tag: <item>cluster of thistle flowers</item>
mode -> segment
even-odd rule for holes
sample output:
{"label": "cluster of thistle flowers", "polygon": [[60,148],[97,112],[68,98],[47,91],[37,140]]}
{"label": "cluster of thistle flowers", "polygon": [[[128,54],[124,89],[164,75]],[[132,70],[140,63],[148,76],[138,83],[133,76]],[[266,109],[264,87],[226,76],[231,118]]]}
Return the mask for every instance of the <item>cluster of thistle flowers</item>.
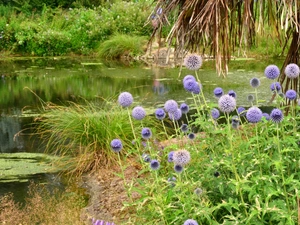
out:
{"label": "cluster of thistle flowers", "polygon": [[92,220],[92,225],[115,225],[115,223],[105,222],[107,221],[101,220],[96,220],[94,217]]}
{"label": "cluster of thistle flowers", "polygon": [[[247,121],[251,123],[256,123],[260,121],[263,117],[267,120],[271,120],[275,123],[280,123],[283,119],[283,113],[279,108],[275,108],[271,111],[270,115],[267,113],[263,113],[260,108],[256,106],[252,106],[247,110],[243,107],[238,107],[237,110],[238,116],[232,116],[232,127],[237,128],[239,125],[239,116],[246,116]],[[224,95],[222,88],[219,87],[214,90],[214,95],[218,98],[218,102],[219,110],[214,107],[211,111],[211,115],[214,120],[218,119],[220,115],[220,111],[224,113],[228,113],[233,112],[236,108],[236,95],[226,94]],[[276,93],[285,98],[292,101],[297,99],[297,94],[295,90],[291,89],[286,91],[286,94],[282,93],[282,89],[279,82],[273,82],[270,86],[270,90],[275,93]],[[264,74],[268,79],[273,80],[277,78],[280,74],[280,69],[275,65],[270,65],[265,68]],[[296,79],[299,75],[300,71],[298,65],[294,64],[289,64],[285,69],[285,73],[288,78],[292,79]],[[257,78],[252,78],[250,81],[250,85],[254,88],[258,88],[260,85],[260,80]],[[253,101],[255,96],[251,95],[247,97],[249,101]],[[298,105],[300,102],[298,99]]]}

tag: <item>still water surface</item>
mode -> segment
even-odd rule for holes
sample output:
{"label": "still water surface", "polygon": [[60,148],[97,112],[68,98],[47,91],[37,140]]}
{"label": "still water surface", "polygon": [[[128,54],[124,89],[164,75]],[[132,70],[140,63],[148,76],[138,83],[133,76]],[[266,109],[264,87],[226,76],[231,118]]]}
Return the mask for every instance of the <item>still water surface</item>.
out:
{"label": "still water surface", "polygon": [[[191,95],[183,89],[182,80],[183,76],[194,73],[183,68],[179,78],[180,68],[165,68],[139,63],[127,65],[119,63],[110,63],[102,62],[96,59],[84,58],[35,58],[19,60],[7,61],[0,61],[0,147],[0,152],[43,152],[44,148],[22,131],[24,135],[16,135],[21,131],[28,129],[35,116],[23,118],[23,112],[35,112],[42,106],[41,102],[51,102],[56,104],[67,105],[69,101],[85,104],[84,101],[101,101],[105,99],[116,101],[118,94],[124,91],[131,92],[135,100],[134,104],[153,109],[163,105],[166,100],[173,99],[179,102],[192,103]],[[251,105],[247,100],[247,96],[255,91],[249,84],[250,79],[254,77],[260,78],[262,84],[257,90],[261,104],[266,104],[272,95],[269,87],[272,82],[264,77],[264,68],[270,64],[275,64],[280,68],[284,60],[254,60],[232,61],[229,66],[229,73],[226,79],[217,76],[213,61],[205,61],[202,68],[198,73],[202,84],[205,97],[208,101],[218,103],[213,96],[213,90],[217,87],[222,87],[224,91],[234,90],[237,94],[237,104],[242,107]],[[26,185],[0,184],[0,196],[9,191],[16,192],[24,192]],[[53,177],[45,179],[51,182]],[[19,191],[15,190],[17,185]]]}

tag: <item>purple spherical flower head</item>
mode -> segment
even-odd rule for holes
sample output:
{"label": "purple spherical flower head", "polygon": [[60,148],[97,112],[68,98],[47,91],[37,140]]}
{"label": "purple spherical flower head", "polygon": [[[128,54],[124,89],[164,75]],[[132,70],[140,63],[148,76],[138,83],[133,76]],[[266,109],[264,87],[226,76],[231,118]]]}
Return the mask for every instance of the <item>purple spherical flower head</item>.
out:
{"label": "purple spherical flower head", "polygon": [[228,95],[234,98],[236,98],[237,95],[235,94],[237,93],[232,90],[230,90],[229,92],[228,90]]}
{"label": "purple spherical flower head", "polygon": [[150,164],[150,168],[153,170],[158,170],[160,166],[160,165],[159,161],[154,159],[155,160],[151,160]]}
{"label": "purple spherical flower head", "polygon": [[143,153],[142,155],[142,159],[146,162],[150,162],[151,161],[151,157],[147,154]]}
{"label": "purple spherical flower head", "polygon": [[176,121],[180,119],[182,115],[182,113],[180,109],[178,109],[174,112],[170,112],[168,113],[170,120],[176,120]]}
{"label": "purple spherical flower head", "polygon": [[156,109],[155,114],[156,118],[160,120],[163,120],[164,119],[166,115],[165,111],[161,108],[157,108],[159,109]]}
{"label": "purple spherical flower head", "polygon": [[132,95],[128,92],[123,92],[119,95],[118,100],[119,104],[123,107],[128,107],[133,103],[133,99]]}
{"label": "purple spherical flower head", "polygon": [[186,75],[183,79],[183,84],[187,81],[189,80],[196,81],[196,78],[192,75]]}
{"label": "purple spherical flower head", "polygon": [[288,98],[290,100],[295,100],[297,98],[297,94],[296,91],[291,89],[292,90],[288,90],[285,94],[286,98]]}
{"label": "purple spherical flower head", "polygon": [[193,86],[192,93],[195,94],[199,94],[202,88],[202,85],[197,82],[195,82]]}
{"label": "purple spherical flower head", "polygon": [[188,130],[188,125],[186,124],[182,124],[180,129],[181,129],[182,132],[186,133]]}
{"label": "purple spherical flower head", "polygon": [[183,171],[184,167],[181,165],[175,164],[174,167],[175,172],[180,173]]}
{"label": "purple spherical flower head", "polygon": [[173,162],[173,157],[174,151],[170,151],[172,152],[169,152],[168,157],[168,162]]}
{"label": "purple spherical flower head", "polygon": [[211,110],[211,115],[213,119],[218,119],[220,115],[220,113],[218,109],[214,108]]}
{"label": "purple spherical flower head", "polygon": [[143,107],[139,106],[137,106],[133,108],[132,113],[133,118],[137,120],[142,120],[146,115],[146,113]]}
{"label": "purple spherical flower head", "polygon": [[194,140],[196,136],[194,133],[190,133],[189,132],[188,137],[190,140]]}
{"label": "purple spherical flower head", "polygon": [[254,95],[250,94],[247,96],[247,100],[250,102],[253,102],[255,98]]}
{"label": "purple spherical flower head", "polygon": [[165,108],[166,112],[173,112],[177,111],[178,107],[178,103],[174,100],[167,100],[164,105],[164,110]]}
{"label": "purple spherical flower head", "polygon": [[182,103],[180,106],[180,109],[183,114],[187,114],[189,111],[189,107],[186,103]]}
{"label": "purple spherical flower head", "polygon": [[281,90],[281,86],[279,82],[274,82],[276,83],[272,83],[270,86],[270,90],[273,91],[275,91],[275,87],[276,88],[276,92],[279,92]]}
{"label": "purple spherical flower head", "polygon": [[270,119],[270,115],[267,113],[262,113],[262,117],[264,117],[268,122]]}
{"label": "purple spherical flower head", "polygon": [[197,221],[192,219],[189,219],[185,221],[183,225],[198,225]]}
{"label": "purple spherical flower head", "polygon": [[278,67],[275,65],[270,65],[266,67],[264,72],[266,77],[269,79],[275,79],[280,75],[280,71]]}
{"label": "purple spherical flower head", "polygon": [[184,149],[179,150],[175,151],[174,150],[173,156],[173,160],[174,164],[181,165],[183,166],[189,163],[191,158],[190,156],[190,152]]}
{"label": "purple spherical flower head", "polygon": [[249,108],[246,114],[246,116],[247,120],[251,123],[256,123],[260,121],[262,117],[262,112],[258,107],[252,106],[254,107]]}
{"label": "purple spherical flower head", "polygon": [[189,92],[192,92],[197,84],[197,81],[190,79],[186,81],[183,83],[183,85],[184,89]]}
{"label": "purple spherical flower head", "polygon": [[141,134],[144,139],[148,139],[152,137],[152,133],[150,129],[150,128],[145,127],[145,128],[142,129]]}
{"label": "purple spherical flower head", "polygon": [[256,88],[260,86],[260,80],[257,78],[252,78],[250,81],[250,85],[254,88]]}
{"label": "purple spherical flower head", "polygon": [[270,114],[270,119],[275,123],[280,123],[283,119],[284,117],[282,111],[279,109],[276,108],[272,110]]}
{"label": "purple spherical flower head", "polygon": [[246,113],[246,111],[244,107],[238,107],[237,111],[240,116],[244,116]]}
{"label": "purple spherical flower head", "polygon": [[297,64],[291,63],[292,64],[288,64],[285,69],[285,71],[284,71],[287,77],[291,79],[295,79],[295,78],[299,77],[300,71],[299,66]]}
{"label": "purple spherical flower head", "polygon": [[120,152],[123,147],[122,143],[120,139],[113,139],[110,144],[113,151],[117,153]]}
{"label": "purple spherical flower head", "polygon": [[213,92],[214,92],[214,96],[218,98],[220,98],[224,93],[222,88],[218,87],[216,88],[215,88]]}
{"label": "purple spherical flower head", "polygon": [[202,57],[196,54],[191,54],[187,56],[186,56],[184,60],[184,66],[189,69],[192,70],[198,70],[202,65]]}
{"label": "purple spherical flower head", "polygon": [[235,110],[236,106],[236,102],[235,98],[227,94],[222,96],[221,96],[218,101],[218,104],[220,111],[227,113],[229,113]]}

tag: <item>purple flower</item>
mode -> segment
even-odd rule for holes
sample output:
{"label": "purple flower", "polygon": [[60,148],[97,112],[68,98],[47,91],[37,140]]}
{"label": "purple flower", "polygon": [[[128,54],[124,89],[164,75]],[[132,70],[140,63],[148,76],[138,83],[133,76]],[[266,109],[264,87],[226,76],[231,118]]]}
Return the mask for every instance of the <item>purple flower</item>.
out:
{"label": "purple flower", "polygon": [[196,221],[192,219],[189,219],[185,221],[183,225],[198,225],[197,221]]}
{"label": "purple flower", "polygon": [[194,140],[196,136],[195,135],[194,133],[190,133],[189,132],[188,137],[190,140]]}
{"label": "purple flower", "polygon": [[181,129],[182,132],[186,133],[188,130],[188,125],[186,124],[182,124],[180,129]]}
{"label": "purple flower", "polygon": [[122,143],[120,139],[113,139],[110,144],[113,151],[117,153],[121,151],[123,147]]}
{"label": "purple flower", "polygon": [[285,69],[285,71],[284,71],[287,77],[291,79],[295,79],[295,78],[299,77],[300,71],[299,66],[297,64],[291,63],[292,64],[288,64]]}
{"label": "purple flower", "polygon": [[183,63],[185,67],[191,70],[198,70],[202,65],[202,57],[196,54],[191,54],[187,56],[186,56],[184,60],[184,63]]}
{"label": "purple flower", "polygon": [[194,90],[194,86],[198,85],[197,84],[197,81],[190,79],[186,81],[183,83],[183,86],[186,91],[191,92]]}
{"label": "purple flower", "polygon": [[270,90],[273,91],[275,91],[275,87],[276,88],[276,92],[279,92],[281,90],[281,86],[279,82],[274,82],[276,83],[272,83],[270,86]]}
{"label": "purple flower", "polygon": [[214,92],[214,96],[218,98],[220,98],[224,93],[222,88],[218,87],[216,88],[215,88],[213,92]]}
{"label": "purple flower", "polygon": [[249,108],[246,114],[246,116],[247,120],[251,123],[256,123],[260,121],[262,117],[262,112],[258,107],[252,106],[254,107]]}
{"label": "purple flower", "polygon": [[173,162],[173,157],[174,151],[170,151],[172,152],[169,152],[168,157],[168,162]]}
{"label": "purple flower", "polygon": [[144,139],[148,139],[152,137],[152,133],[150,129],[150,128],[145,127],[145,128],[142,129],[141,134]]}
{"label": "purple flower", "polygon": [[183,114],[187,114],[189,111],[189,107],[186,103],[182,103],[180,106],[180,109]]}
{"label": "purple flower", "polygon": [[238,107],[237,111],[240,116],[244,116],[246,113],[246,111],[244,107]]}
{"label": "purple flower", "polygon": [[235,110],[236,106],[236,102],[235,98],[227,94],[222,96],[221,96],[218,101],[218,104],[220,111],[227,113],[229,113]]}
{"label": "purple flower", "polygon": [[220,113],[218,109],[214,108],[211,110],[211,115],[213,119],[218,119],[220,115]]}
{"label": "purple flower", "polygon": [[158,108],[157,110],[156,108],[155,114],[156,118],[160,120],[163,120],[164,119],[166,114],[164,110],[162,108]]}
{"label": "purple flower", "polygon": [[133,108],[132,113],[133,118],[137,120],[142,120],[146,115],[146,113],[143,107],[139,106],[137,106]]}
{"label": "purple flower", "polygon": [[146,162],[150,162],[151,160],[150,156],[147,154],[143,153],[142,155],[142,159]]}
{"label": "purple flower", "polygon": [[198,187],[198,189],[197,187],[194,191],[194,195],[195,194],[199,196],[203,193],[203,190],[202,189]]}
{"label": "purple flower", "polygon": [[182,149],[180,150],[174,151],[173,156],[173,160],[174,164],[178,165],[182,165],[183,166],[189,163],[191,158],[190,156],[190,152],[184,149]]}
{"label": "purple flower", "polygon": [[181,165],[175,164],[174,167],[175,172],[180,173],[183,171],[184,167]]}
{"label": "purple flower", "polygon": [[229,90],[231,91],[228,91],[228,95],[234,97],[232,98],[236,98],[237,95],[236,94],[233,90]]}
{"label": "purple flower", "polygon": [[192,92],[194,94],[199,94],[201,90],[202,86],[202,85],[197,82],[195,82],[193,87]]}
{"label": "purple flower", "polygon": [[270,119],[275,123],[280,123],[283,119],[284,116],[283,115],[282,111],[279,109],[276,108],[272,110],[270,114]]}
{"label": "purple flower", "polygon": [[165,108],[166,112],[173,112],[177,111],[178,107],[178,105],[176,101],[174,100],[167,100],[164,105],[164,110]]}
{"label": "purple flower", "polygon": [[154,159],[155,160],[151,160],[150,164],[150,168],[153,170],[158,170],[160,166],[160,165],[159,161]]}
{"label": "purple flower", "polygon": [[255,98],[254,95],[250,94],[247,96],[247,100],[250,102],[254,101]]}
{"label": "purple flower", "polygon": [[168,114],[171,121],[176,120],[176,121],[180,119],[182,115],[182,113],[180,109],[178,109],[174,112],[169,112]]}
{"label": "purple flower", "polygon": [[270,115],[267,113],[262,113],[262,117],[264,117],[268,122],[270,119]]}
{"label": "purple flower", "polygon": [[275,65],[270,65],[266,67],[264,72],[266,77],[269,79],[275,79],[280,75],[280,71],[278,67]]}
{"label": "purple flower", "polygon": [[133,103],[133,99],[132,95],[128,92],[124,92],[120,94],[118,98],[118,100],[119,104],[123,107],[128,107]]}
{"label": "purple flower", "polygon": [[183,79],[183,84],[187,81],[189,80],[196,81],[196,78],[192,75],[186,75]]}
{"label": "purple flower", "polygon": [[250,85],[254,88],[256,88],[260,86],[260,80],[257,78],[252,78],[250,81]]}
{"label": "purple flower", "polygon": [[295,91],[291,89],[292,90],[288,90],[285,94],[286,98],[288,98],[290,100],[295,100],[297,98],[297,94],[296,91]]}

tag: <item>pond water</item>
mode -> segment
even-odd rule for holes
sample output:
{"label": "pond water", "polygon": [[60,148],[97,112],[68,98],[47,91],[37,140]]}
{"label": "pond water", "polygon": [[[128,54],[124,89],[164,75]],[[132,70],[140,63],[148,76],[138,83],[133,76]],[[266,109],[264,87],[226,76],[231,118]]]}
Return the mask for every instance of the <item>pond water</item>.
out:
{"label": "pond water", "polygon": [[[173,99],[179,102],[191,102],[191,95],[183,89],[182,79],[185,75],[194,73],[183,68],[179,78],[180,68],[168,68],[142,63],[133,63],[125,64],[120,62],[114,63],[102,62],[93,58],[32,58],[30,59],[9,60],[1,61],[0,72],[0,153],[21,152],[44,152],[43,146],[29,135],[32,122],[35,114],[42,105],[41,102],[51,102],[56,104],[67,105],[69,101],[80,103],[87,101],[101,101],[105,99],[116,101],[118,94],[124,91],[128,91],[134,96],[135,104],[152,109],[163,105],[166,100]],[[264,77],[264,68],[270,64],[275,64],[280,68],[283,63],[283,59],[255,60],[233,60],[229,66],[229,73],[226,79],[217,76],[213,61],[205,61],[202,68],[198,73],[203,86],[203,91],[207,101],[218,103],[213,96],[214,87],[222,87],[224,91],[234,90],[237,94],[237,105],[242,106],[249,106],[247,99],[248,94],[254,93],[254,89],[250,87],[249,82],[251,78],[256,77],[261,79],[261,85],[257,91],[262,104],[266,104],[271,97],[271,92],[269,88],[271,81]],[[0,196],[10,191],[23,196],[28,184],[15,183],[5,184],[0,183]],[[52,175],[38,175],[35,179],[55,183]],[[24,117],[24,112],[32,116]]]}

